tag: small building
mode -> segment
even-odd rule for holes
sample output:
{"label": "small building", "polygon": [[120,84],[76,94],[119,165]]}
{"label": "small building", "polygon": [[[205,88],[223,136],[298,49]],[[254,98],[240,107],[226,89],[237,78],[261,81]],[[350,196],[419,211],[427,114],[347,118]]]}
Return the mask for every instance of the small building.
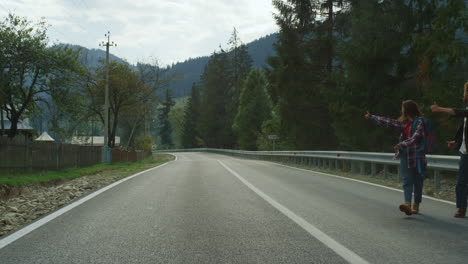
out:
{"label": "small building", "polygon": [[48,133],[44,131],[39,137],[35,139],[35,141],[46,142],[53,142],[55,141]]}
{"label": "small building", "polygon": [[[71,144],[79,145],[98,146],[104,146],[104,136],[73,136],[71,142]],[[121,137],[117,136],[115,138],[115,146],[120,146],[120,138]]]}
{"label": "small building", "polygon": [[[19,121],[17,125],[17,129],[18,133],[17,134],[25,137],[26,138],[32,138],[36,130],[29,125],[29,120],[25,119],[27,120],[21,121]],[[4,130],[3,133],[6,134],[10,131],[11,125],[11,121],[9,120],[3,120],[3,126]],[[2,128],[1,123],[0,125],[0,131]]]}

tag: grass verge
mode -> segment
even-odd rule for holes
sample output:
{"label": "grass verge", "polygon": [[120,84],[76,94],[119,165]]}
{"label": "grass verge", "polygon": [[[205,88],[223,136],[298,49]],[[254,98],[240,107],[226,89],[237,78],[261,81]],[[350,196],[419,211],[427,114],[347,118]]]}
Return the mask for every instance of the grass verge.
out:
{"label": "grass verge", "polygon": [[0,173],[0,185],[4,185],[12,187],[16,187],[31,184],[35,184],[59,182],[76,178],[86,175],[93,175],[101,172],[112,171],[112,174],[123,177],[128,176],[137,172],[154,167],[160,164],[173,160],[173,156],[166,154],[155,154],[141,161],[109,164],[99,164],[87,167],[79,168],[71,168],[58,171],[44,171],[24,173]]}

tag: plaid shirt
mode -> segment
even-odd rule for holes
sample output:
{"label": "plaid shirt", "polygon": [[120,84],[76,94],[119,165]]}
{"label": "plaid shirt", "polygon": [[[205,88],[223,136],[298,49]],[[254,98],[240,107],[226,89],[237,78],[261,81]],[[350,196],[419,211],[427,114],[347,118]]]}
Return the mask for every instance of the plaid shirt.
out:
{"label": "plaid shirt", "polygon": [[421,164],[427,165],[426,161],[424,149],[424,140],[425,134],[424,123],[422,119],[418,119],[416,125],[416,131],[412,131],[412,125],[410,128],[410,137],[406,140],[404,133],[405,127],[408,121],[402,122],[396,120],[378,116],[374,115],[370,115],[370,120],[374,121],[378,125],[382,127],[392,128],[400,132],[400,141],[397,145],[402,149],[406,149],[408,154],[408,168],[416,168],[418,159],[419,159],[423,162]]}

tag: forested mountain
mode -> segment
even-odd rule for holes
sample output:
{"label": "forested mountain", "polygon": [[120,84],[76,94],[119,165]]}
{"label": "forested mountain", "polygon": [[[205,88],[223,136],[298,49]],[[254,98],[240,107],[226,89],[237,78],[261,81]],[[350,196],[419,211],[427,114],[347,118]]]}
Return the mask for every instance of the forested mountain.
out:
{"label": "forested mountain", "polygon": [[[184,96],[190,93],[190,90],[194,82],[198,82],[209,59],[208,53],[207,56],[195,58],[190,58],[182,62],[179,62],[167,67],[166,75],[173,75],[177,78],[170,86],[173,92],[175,98]],[[246,44],[249,54],[252,58],[254,67],[263,68],[266,64],[266,58],[275,54],[272,48],[277,36],[276,34],[272,34]],[[74,45],[69,46],[75,49],[81,48],[81,61],[86,65],[92,67],[96,67],[101,59],[105,59],[105,49],[89,49]],[[111,54],[110,55],[110,61],[114,60],[118,62],[127,63],[125,60]]]}
{"label": "forested mountain", "polygon": [[[105,49],[88,49],[84,47],[77,45],[75,45],[67,44],[67,46],[75,50],[81,50],[80,58],[80,62],[87,66],[88,67],[94,68],[98,66],[100,60],[105,60],[106,56],[106,54]],[[110,61],[115,61],[120,63],[124,63],[129,64],[125,60],[116,56],[111,53],[110,53],[109,57]],[[66,44],[61,44],[64,45]]]}
{"label": "forested mountain", "polygon": [[[172,83],[170,87],[173,91],[174,97],[181,97],[189,94],[193,83],[198,82],[210,57],[208,56],[203,56],[205,57],[191,58],[183,62],[179,62],[170,66],[169,66],[167,74],[172,75],[179,76],[179,79]],[[278,34],[271,34],[254,41],[246,44],[248,52],[252,59],[254,67],[262,68],[266,65],[266,61],[269,56],[275,55],[273,48],[273,44],[276,40]]]}

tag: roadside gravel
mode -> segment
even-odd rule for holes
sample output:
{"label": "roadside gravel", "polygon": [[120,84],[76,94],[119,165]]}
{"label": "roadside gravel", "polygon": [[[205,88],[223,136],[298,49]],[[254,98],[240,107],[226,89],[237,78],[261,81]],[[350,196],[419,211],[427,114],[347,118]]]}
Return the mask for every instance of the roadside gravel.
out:
{"label": "roadside gravel", "polygon": [[[120,170],[105,170],[96,174],[83,176],[72,180],[43,184],[38,184],[16,187],[0,186],[0,192],[4,195],[0,201],[0,237],[10,233],[33,221],[74,201],[96,190],[137,172],[138,171]],[[163,162],[142,164],[142,167],[137,170],[140,171],[162,164]],[[170,157],[165,154],[165,158]]]}

